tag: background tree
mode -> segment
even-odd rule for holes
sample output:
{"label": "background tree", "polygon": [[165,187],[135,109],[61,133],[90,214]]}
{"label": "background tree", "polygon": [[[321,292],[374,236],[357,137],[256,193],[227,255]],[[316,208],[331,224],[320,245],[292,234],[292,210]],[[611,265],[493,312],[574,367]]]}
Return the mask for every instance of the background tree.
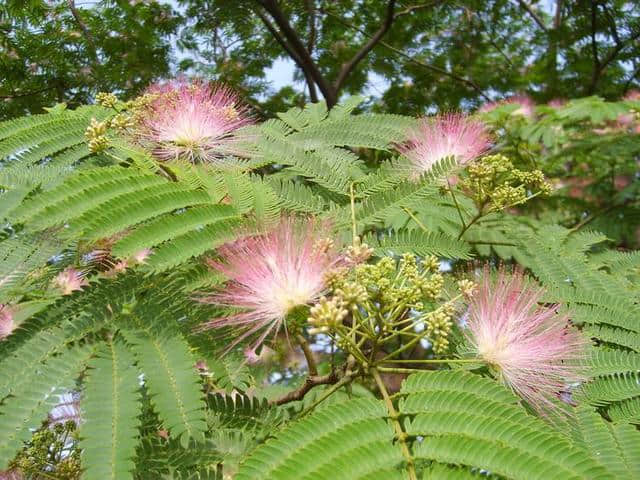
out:
{"label": "background tree", "polygon": [[44,1],[40,0],[8,0],[0,9],[0,66],[2,81],[0,85],[0,117],[10,117],[27,113],[41,112],[43,108],[58,102],[66,102],[73,106],[88,102],[98,91],[117,91],[128,97],[136,94],[156,78],[169,75],[171,70],[171,35],[175,33],[180,21],[169,6],[158,3],[120,0],[90,4],[73,0]]}
{"label": "background tree", "polygon": [[339,1],[320,1],[278,2],[274,0],[234,1],[182,0],[188,16],[196,20],[183,31],[187,38],[209,39],[199,43],[200,61],[188,64],[198,71],[215,73],[233,83],[247,84],[260,91],[265,66],[278,57],[290,58],[297,66],[297,77],[306,82],[306,100],[325,99],[330,106],[342,94],[363,92],[374,74],[385,80],[385,90],[379,93],[385,110],[422,112],[429,107],[473,106],[488,99],[526,90],[542,102],[558,96],[572,97],[597,93],[609,97],[618,97],[637,83],[640,25],[640,9],[631,2],[615,1],[542,2],[508,1]]}
{"label": "background tree", "polygon": [[[291,106],[324,99],[329,106],[348,94],[370,93],[378,110],[416,114],[436,109],[472,108],[486,101],[521,92],[527,92],[542,103],[556,97],[571,98],[596,94],[614,100],[640,84],[640,7],[634,2],[618,0],[541,1],[509,0],[410,1],[406,0],[300,0],[296,1],[248,0],[103,1],[93,4],[62,0],[9,1],[1,11],[3,52],[0,58],[4,79],[0,94],[6,100],[0,113],[8,117],[27,111],[38,111],[56,101],[80,102],[101,90],[112,90],[127,98],[153,80],[181,72],[224,81],[234,86],[267,116]],[[273,90],[266,72],[278,60],[284,60],[293,64],[296,81]]]}

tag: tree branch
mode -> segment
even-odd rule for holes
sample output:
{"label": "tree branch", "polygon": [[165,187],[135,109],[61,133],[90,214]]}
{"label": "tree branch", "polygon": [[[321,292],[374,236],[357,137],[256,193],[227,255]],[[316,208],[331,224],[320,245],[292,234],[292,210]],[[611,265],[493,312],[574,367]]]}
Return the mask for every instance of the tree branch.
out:
{"label": "tree branch", "polygon": [[320,376],[308,376],[305,380],[304,384],[300,387],[271,402],[273,405],[280,405],[303,399],[308,392],[316,386],[334,384],[338,382],[339,380],[338,374],[334,371],[329,374]]}
{"label": "tree branch", "polygon": [[[309,18],[309,36],[307,44],[307,49],[310,56],[312,57],[317,35],[316,24],[316,11],[315,0],[306,0]],[[312,78],[305,75],[309,88],[310,99],[314,103],[318,102],[318,98],[315,84]]]}
{"label": "tree branch", "polygon": [[301,40],[284,15],[276,0],[256,0],[271,16],[280,29],[282,35],[288,42],[291,48],[296,54],[294,60],[304,72],[309,75],[318,86],[327,103],[329,109],[337,103],[337,95],[333,88],[320,71]]}
{"label": "tree branch", "polygon": [[14,93],[10,95],[0,95],[0,99],[11,99],[25,97],[35,95],[42,93],[46,91],[52,90],[56,88],[55,84],[54,86],[50,86],[40,89],[34,91],[30,91],[22,93]]}
{"label": "tree branch", "polygon": [[640,30],[632,34],[625,40],[616,42],[616,45],[601,61],[598,57],[596,38],[596,34],[597,22],[596,24],[597,7],[596,3],[592,0],[591,5],[591,40],[594,59],[594,68],[591,83],[588,89],[588,94],[593,94],[602,75],[611,62],[613,62],[621,51],[640,37]]}
{"label": "tree branch", "polygon": [[615,19],[605,4],[602,5],[604,13],[608,20],[610,25],[611,34],[617,46],[621,43],[616,24]]}
{"label": "tree branch", "polygon": [[546,32],[548,32],[548,28],[545,24],[541,18],[533,8],[524,0],[518,0],[518,2],[523,9],[532,17],[535,22],[540,28]]}
{"label": "tree branch", "polygon": [[490,30],[486,25],[481,16],[477,12],[472,10],[465,6],[459,5],[467,15],[471,15],[477,19],[480,24],[480,26],[486,33],[490,43],[507,62],[509,66],[513,68],[513,63],[509,57],[498,44],[494,39]]}
{"label": "tree branch", "polygon": [[599,68],[599,61],[597,47],[596,31],[597,29],[597,6],[594,0],[591,0],[591,43],[592,53],[594,61],[594,72]]}
{"label": "tree branch", "polygon": [[89,48],[89,53],[95,63],[97,60],[97,53],[96,44],[92,35],[89,29],[82,19],[78,10],[75,5],[75,0],[67,0],[68,5],[74,19],[77,24],[82,31],[87,44]]}
{"label": "tree branch", "polygon": [[[381,40],[379,41],[380,45],[407,59],[410,62],[425,68],[449,77],[455,80],[468,85],[481,95],[484,99],[489,100],[490,99],[479,86],[472,81],[441,68],[427,64],[415,59],[409,55],[393,46]],[[365,31],[343,20],[343,19],[329,11],[325,11],[326,14],[335,18],[346,27],[356,30],[366,36],[368,35]]]}
{"label": "tree branch", "polygon": [[425,8],[430,8],[436,4],[440,2],[438,1],[434,1],[432,2],[406,7],[406,8],[394,14],[394,20],[402,16],[407,15],[413,12],[413,11]]}
{"label": "tree branch", "polygon": [[562,22],[562,18],[563,0],[557,0],[556,4],[556,8],[554,18],[553,26],[554,30],[559,28]]}
{"label": "tree branch", "polygon": [[309,31],[309,37],[307,43],[307,50],[311,56],[315,47],[316,38],[317,34],[316,27],[316,13],[315,0],[306,0],[306,6],[309,17],[308,19]]}
{"label": "tree branch", "polygon": [[305,69],[301,67],[301,61],[296,52],[292,50],[278,30],[273,25],[265,14],[258,9],[255,12],[270,33],[287,53],[301,69],[309,88],[310,101],[314,103],[319,101],[314,81],[309,72]]}
{"label": "tree branch", "polygon": [[640,29],[638,32],[634,33],[627,39],[619,43],[603,60],[600,65],[601,73],[617,56],[626,46],[632,43],[640,37]]}
{"label": "tree branch", "polygon": [[309,375],[312,376],[317,376],[318,374],[317,366],[313,354],[307,341],[302,334],[297,334],[296,338],[298,342],[301,347],[307,363]]}
{"label": "tree branch", "polygon": [[360,61],[375,47],[390,28],[394,19],[394,12],[396,0],[389,0],[387,7],[386,15],[382,25],[380,27],[351,59],[343,65],[334,84],[334,89],[337,93],[341,89],[347,77]]}
{"label": "tree branch", "polygon": [[639,64],[631,74],[629,78],[625,83],[623,89],[623,94],[626,94],[628,91],[632,82],[636,76],[640,73],[640,66]]}

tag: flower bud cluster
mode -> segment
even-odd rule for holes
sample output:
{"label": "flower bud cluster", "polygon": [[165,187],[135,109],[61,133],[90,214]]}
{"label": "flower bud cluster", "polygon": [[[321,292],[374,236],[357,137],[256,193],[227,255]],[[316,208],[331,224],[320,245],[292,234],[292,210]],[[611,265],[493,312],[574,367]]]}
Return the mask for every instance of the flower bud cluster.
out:
{"label": "flower bud cluster", "polygon": [[134,122],[131,116],[125,113],[119,113],[110,120],[110,126],[120,131],[128,129],[134,127]]}
{"label": "flower bud cluster", "polygon": [[334,291],[334,294],[338,297],[342,299],[344,305],[351,310],[356,310],[359,305],[364,305],[368,300],[368,293],[366,288],[361,284],[351,281],[347,281]]}
{"label": "flower bud cluster", "polygon": [[322,238],[315,242],[312,248],[314,253],[325,254],[331,251],[335,248],[335,242],[330,238]]}
{"label": "flower bud cluster", "polygon": [[96,95],[96,102],[100,105],[106,108],[114,108],[118,101],[117,97],[113,93],[101,92]]}
{"label": "flower bud cluster", "polygon": [[468,176],[460,182],[460,186],[469,193],[477,205],[482,206],[489,205],[491,210],[500,210],[524,203],[532,193],[549,195],[552,191],[550,184],[546,181],[542,172],[538,170],[530,171],[523,171],[515,168],[510,160],[503,155],[498,154],[483,157],[468,167]]}
{"label": "flower bud cluster", "polygon": [[349,264],[356,265],[364,262],[370,258],[374,250],[365,243],[362,243],[360,237],[356,236],[353,241],[353,245],[347,247],[346,252],[346,259]]}
{"label": "flower bud cluster", "polygon": [[457,285],[461,292],[465,297],[469,298],[473,297],[474,292],[478,286],[472,281],[467,279],[462,279],[457,282]]}
{"label": "flower bud cluster", "polygon": [[346,309],[343,301],[340,296],[335,296],[330,299],[323,297],[310,309],[310,315],[308,319],[309,324],[314,327],[310,330],[309,334],[327,333],[331,331],[341,324],[344,319],[348,314],[348,310]]}
{"label": "flower bud cluster", "polygon": [[387,359],[396,358],[394,352],[407,352],[423,339],[429,340],[435,355],[446,355],[450,349],[449,342],[456,320],[458,302],[463,298],[472,298],[476,285],[470,280],[446,281],[444,274],[440,272],[440,262],[436,256],[421,258],[406,252],[399,257],[385,256],[370,264],[362,263],[332,271],[326,282],[329,291],[310,309],[308,320],[311,334],[327,334],[333,339],[338,347],[345,350],[365,366],[376,362],[376,355],[382,354]]}
{"label": "flower bud cluster", "polygon": [[85,132],[85,137],[88,143],[89,151],[93,153],[98,153],[104,151],[108,146],[108,140],[105,134],[106,134],[109,124],[109,122],[100,122],[93,118],[92,118],[90,123]]}
{"label": "flower bud cluster", "polygon": [[82,469],[80,461],[80,450],[76,447],[77,443],[73,442],[70,446],[66,439],[77,437],[77,427],[75,421],[69,421],[45,427],[35,432],[23,450],[9,464],[10,468],[20,471],[22,475],[14,478],[62,478],[66,479],[79,478],[82,473]]}
{"label": "flower bud cluster", "polygon": [[432,344],[434,353],[439,355],[447,353],[449,346],[449,342],[448,338],[451,332],[453,324],[452,318],[455,312],[455,306],[449,302],[444,304],[439,308],[427,314],[425,318],[425,331]]}

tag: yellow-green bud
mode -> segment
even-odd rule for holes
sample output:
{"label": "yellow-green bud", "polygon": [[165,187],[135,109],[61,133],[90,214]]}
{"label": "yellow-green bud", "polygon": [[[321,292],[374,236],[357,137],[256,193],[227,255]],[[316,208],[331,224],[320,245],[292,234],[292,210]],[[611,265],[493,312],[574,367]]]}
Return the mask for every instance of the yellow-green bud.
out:
{"label": "yellow-green bud", "polygon": [[331,328],[340,324],[348,314],[348,311],[344,308],[342,299],[336,296],[329,300],[325,297],[322,297],[317,304],[310,309],[310,315],[307,321],[316,328],[321,328],[326,327]]}
{"label": "yellow-green bud", "polygon": [[106,108],[112,108],[116,105],[118,100],[116,96],[113,93],[101,92],[96,95],[96,99],[97,103]]}
{"label": "yellow-green bud", "polygon": [[464,296],[471,298],[473,295],[476,285],[475,283],[467,279],[462,279],[457,282],[458,287]]}

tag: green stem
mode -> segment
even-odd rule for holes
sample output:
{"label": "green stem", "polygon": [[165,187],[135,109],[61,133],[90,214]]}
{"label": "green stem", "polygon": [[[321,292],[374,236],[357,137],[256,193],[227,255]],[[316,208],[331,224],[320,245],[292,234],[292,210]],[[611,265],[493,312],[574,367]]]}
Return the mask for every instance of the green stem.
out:
{"label": "green stem", "polygon": [[382,363],[389,360],[412,347],[423,338],[425,338],[423,336],[419,336],[414,338],[397,350],[389,354],[379,361],[378,363]]}
{"label": "green stem", "polygon": [[407,442],[408,435],[403,429],[399,419],[399,415],[395,408],[384,383],[381,378],[378,369],[372,367],[370,371],[382,395],[394,427],[399,444],[407,463],[407,469],[410,480],[417,480],[417,477],[415,469],[414,460],[409,449]]}
{"label": "green stem", "polygon": [[355,203],[354,186],[353,188],[354,183],[352,182],[350,185],[350,202],[352,225],[352,232],[354,243],[357,236],[357,230],[355,210]]}
{"label": "green stem", "polygon": [[406,374],[410,374],[422,371],[425,371],[421,369],[401,368],[380,367],[376,367],[377,370],[381,372],[388,373]]}
{"label": "green stem", "polygon": [[462,228],[464,229],[465,227],[465,223],[461,210],[454,193],[451,185],[448,178],[447,177],[447,181],[448,189],[451,195],[454,202],[454,204],[456,208],[461,221]]}
{"label": "green stem", "polygon": [[339,389],[348,384],[353,380],[355,376],[355,372],[348,371],[339,381],[327,389],[308,407],[302,411],[299,417],[300,418],[304,417],[312,411],[322,402]]}
{"label": "green stem", "polygon": [[482,210],[475,215],[467,225],[463,227],[460,233],[456,239],[460,240],[466,231],[483,216]]}
{"label": "green stem", "polygon": [[478,359],[394,359],[385,361],[391,363],[425,363],[429,364],[452,363],[478,363],[481,361]]}
{"label": "green stem", "polygon": [[403,209],[416,223],[424,232],[429,233],[429,231],[419,219],[406,207],[403,207]]}

